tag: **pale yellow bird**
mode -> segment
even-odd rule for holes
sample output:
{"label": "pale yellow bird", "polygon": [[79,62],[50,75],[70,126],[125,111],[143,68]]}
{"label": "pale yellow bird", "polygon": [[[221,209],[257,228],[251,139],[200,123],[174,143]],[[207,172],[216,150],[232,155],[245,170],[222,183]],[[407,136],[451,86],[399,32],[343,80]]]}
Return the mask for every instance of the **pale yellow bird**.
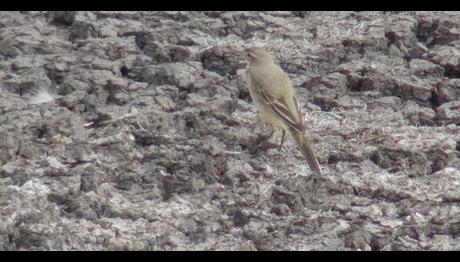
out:
{"label": "pale yellow bird", "polygon": [[263,48],[254,47],[245,49],[244,50],[245,55],[249,63],[243,77],[247,84],[251,97],[261,116],[264,121],[274,126],[282,129],[281,147],[284,141],[285,131],[289,131],[293,137],[311,169],[321,175],[322,173],[318,161],[313,152],[306,134],[306,129],[294,90],[288,77],[278,65],[276,65],[271,57]]}

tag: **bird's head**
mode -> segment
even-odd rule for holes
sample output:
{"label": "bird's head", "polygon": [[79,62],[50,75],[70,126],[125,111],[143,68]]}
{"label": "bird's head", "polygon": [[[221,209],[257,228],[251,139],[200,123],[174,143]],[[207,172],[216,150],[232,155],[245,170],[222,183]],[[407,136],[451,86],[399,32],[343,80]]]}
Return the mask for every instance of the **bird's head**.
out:
{"label": "bird's head", "polygon": [[244,49],[244,53],[247,60],[249,61],[250,65],[255,65],[261,63],[268,62],[272,62],[272,59],[269,54],[265,49],[258,47],[250,47],[252,48],[248,48]]}

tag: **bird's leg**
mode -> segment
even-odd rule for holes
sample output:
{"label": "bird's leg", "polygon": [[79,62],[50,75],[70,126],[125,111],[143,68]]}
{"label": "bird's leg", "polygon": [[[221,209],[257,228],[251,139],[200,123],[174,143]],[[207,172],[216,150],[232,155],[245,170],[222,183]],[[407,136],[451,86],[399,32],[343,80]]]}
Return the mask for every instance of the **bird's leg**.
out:
{"label": "bird's leg", "polygon": [[281,142],[279,147],[279,151],[281,151],[283,143],[284,143],[285,134],[285,130],[283,128],[282,131],[282,135]]}

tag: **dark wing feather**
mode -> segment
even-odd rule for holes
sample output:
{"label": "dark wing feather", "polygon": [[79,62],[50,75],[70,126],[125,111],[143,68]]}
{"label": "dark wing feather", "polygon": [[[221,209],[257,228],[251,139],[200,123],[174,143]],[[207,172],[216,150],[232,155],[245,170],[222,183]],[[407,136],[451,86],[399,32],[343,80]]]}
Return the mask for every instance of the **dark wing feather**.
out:
{"label": "dark wing feather", "polygon": [[296,110],[297,110],[297,113],[300,119],[301,120],[299,120],[302,126],[302,130],[305,130],[305,127],[302,113],[301,113],[298,101],[295,96],[293,98]]}
{"label": "dark wing feather", "polygon": [[279,97],[277,98],[272,95],[262,91],[262,97],[263,95],[265,101],[269,104],[276,114],[289,126],[299,131],[303,131],[303,123],[298,121],[294,115],[289,109],[283,97]]}

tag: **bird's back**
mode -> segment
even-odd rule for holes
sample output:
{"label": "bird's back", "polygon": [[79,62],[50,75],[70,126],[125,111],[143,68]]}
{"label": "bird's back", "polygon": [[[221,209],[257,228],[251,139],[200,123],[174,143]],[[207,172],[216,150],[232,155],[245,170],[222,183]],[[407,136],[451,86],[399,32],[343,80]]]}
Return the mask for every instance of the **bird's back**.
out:
{"label": "bird's back", "polygon": [[283,90],[292,88],[290,84],[289,79],[279,66],[273,63],[268,64],[251,66],[249,68],[249,72],[252,78],[260,84],[264,86],[264,89],[268,91],[271,94],[278,97],[280,94],[286,92]]}

